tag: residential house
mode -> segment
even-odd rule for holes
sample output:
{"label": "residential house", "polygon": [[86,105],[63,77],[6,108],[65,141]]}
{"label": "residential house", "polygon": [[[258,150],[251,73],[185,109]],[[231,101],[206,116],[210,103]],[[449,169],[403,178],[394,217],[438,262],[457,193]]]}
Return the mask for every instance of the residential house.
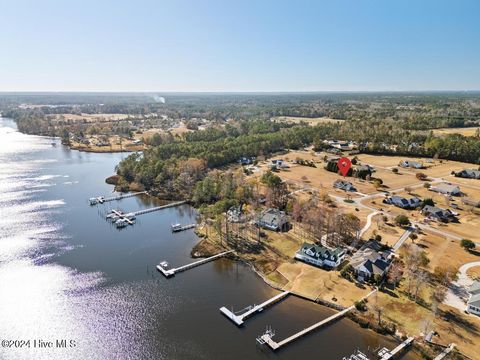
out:
{"label": "residential house", "polygon": [[422,200],[418,198],[414,197],[407,199],[403,197],[394,195],[390,197],[386,197],[383,202],[389,204],[405,209],[414,209],[418,207],[422,204]]}
{"label": "residential house", "polygon": [[342,263],[346,255],[346,250],[342,248],[338,248],[332,249],[322,246],[312,244],[304,243],[301,248],[297,251],[294,258],[316,266],[321,267],[335,268]]}
{"label": "residential house", "polygon": [[452,210],[439,208],[434,206],[426,205],[421,211],[421,213],[431,219],[444,222],[447,222],[455,220],[455,216],[457,216],[451,211]]}
{"label": "residential house", "polygon": [[255,160],[255,158],[253,157],[242,157],[237,161],[242,165],[248,165],[253,164],[253,163]]}
{"label": "residential house", "polygon": [[471,286],[468,291],[470,295],[467,304],[467,311],[470,313],[480,316],[480,281],[474,281],[474,282]]}
{"label": "residential house", "polygon": [[235,223],[237,223],[241,221],[242,213],[242,207],[240,206],[232,206],[227,212],[227,216],[228,222]]}
{"label": "residential house", "polygon": [[371,279],[377,276],[383,277],[389,269],[391,262],[391,251],[382,250],[382,246],[376,241],[370,241],[363,245],[361,249],[354,254],[350,260],[350,264],[354,271],[360,281]]}
{"label": "residential house", "polygon": [[475,179],[480,179],[480,170],[469,169],[465,169],[455,173],[455,176],[458,177],[468,178]]}
{"label": "residential house", "polygon": [[420,162],[413,161],[409,160],[401,160],[399,164],[400,167],[409,168],[420,169],[424,168],[423,164]]}
{"label": "residential house", "polygon": [[256,225],[270,230],[277,231],[289,231],[289,224],[288,219],[285,212],[275,209],[269,208],[262,212],[258,218],[255,222]]}
{"label": "residential house", "polygon": [[438,185],[429,187],[429,190],[432,191],[448,195],[455,196],[459,196],[461,195],[461,191],[459,187],[455,185],[447,184],[443,183]]}
{"label": "residential house", "polygon": [[281,159],[277,160],[273,159],[275,160],[271,160],[271,162],[269,165],[270,168],[272,169],[276,169],[289,168],[289,165]]}
{"label": "residential house", "polygon": [[357,190],[353,185],[352,183],[347,181],[338,179],[338,180],[335,181],[333,185],[334,187],[345,191],[352,192],[356,192]]}

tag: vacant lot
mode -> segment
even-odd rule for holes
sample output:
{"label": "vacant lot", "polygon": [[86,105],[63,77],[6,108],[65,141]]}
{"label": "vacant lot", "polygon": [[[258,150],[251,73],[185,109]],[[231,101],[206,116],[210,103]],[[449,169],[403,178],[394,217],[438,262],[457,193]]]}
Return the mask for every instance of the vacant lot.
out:
{"label": "vacant lot", "polygon": [[460,134],[464,136],[474,136],[478,133],[476,132],[479,131],[480,127],[468,127],[466,128],[445,128],[437,129],[433,130],[434,135],[441,136],[441,135],[456,134]]}
{"label": "vacant lot", "polygon": [[277,272],[289,281],[284,287],[285,290],[289,290],[298,293],[311,299],[316,299],[318,298],[344,306],[349,306],[370,292],[370,288],[366,287],[362,289],[341,277],[338,271],[326,271],[301,262],[291,263],[286,262],[277,267]]}

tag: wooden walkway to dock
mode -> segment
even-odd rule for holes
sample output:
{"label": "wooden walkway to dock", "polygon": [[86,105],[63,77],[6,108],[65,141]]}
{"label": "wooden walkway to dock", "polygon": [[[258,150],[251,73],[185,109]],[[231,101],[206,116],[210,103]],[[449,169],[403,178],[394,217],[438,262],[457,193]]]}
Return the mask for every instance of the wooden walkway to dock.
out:
{"label": "wooden walkway to dock", "polygon": [[391,359],[396,355],[400,353],[404,348],[412,344],[414,340],[414,338],[412,337],[408,337],[405,341],[398,345],[395,349],[391,350],[391,351],[385,348],[381,349],[378,355],[380,356],[380,360],[387,360]]}
{"label": "wooden walkway to dock", "polygon": [[177,201],[179,202],[175,202],[168,204],[160,206],[147,209],[141,210],[134,212],[129,213],[129,215],[137,216],[152,212],[168,208],[173,207],[174,207],[185,204],[187,202],[185,201]]}
{"label": "wooden walkway to dock", "polygon": [[446,356],[454,349],[455,345],[454,343],[453,343],[448,346],[448,347],[444,349],[444,351],[435,357],[434,360],[442,360]]}
{"label": "wooden walkway to dock", "polygon": [[260,312],[265,308],[285,298],[285,297],[291,293],[289,291],[285,291],[276,295],[262,303],[258,305],[255,305],[249,310],[240,315],[235,315],[235,313],[229,310],[225,307],[221,307],[220,310],[224,315],[238,326],[242,325],[246,319],[258,312]]}
{"label": "wooden walkway to dock", "polygon": [[168,278],[174,276],[176,273],[184,271],[217,259],[226,255],[234,252],[234,250],[230,250],[204,259],[199,260],[189,264],[176,268],[166,269],[162,266],[161,265],[157,265],[157,270],[161,272],[164,276]]}
{"label": "wooden walkway to dock", "polygon": [[[276,350],[309,333],[312,331],[327,325],[342,317],[350,311],[354,309],[356,305],[353,305],[337,313],[294,334],[290,336],[279,342],[275,342],[272,337],[268,332],[260,336],[260,339],[269,346],[272,350]],[[375,289],[364,297],[361,299],[363,300],[367,298],[378,290]]]}

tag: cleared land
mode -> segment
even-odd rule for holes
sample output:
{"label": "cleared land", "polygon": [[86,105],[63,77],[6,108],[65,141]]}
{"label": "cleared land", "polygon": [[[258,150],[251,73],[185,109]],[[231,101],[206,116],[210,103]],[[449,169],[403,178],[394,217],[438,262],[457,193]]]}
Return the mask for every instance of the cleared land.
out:
{"label": "cleared land", "polygon": [[446,128],[434,129],[433,131],[434,135],[439,136],[451,134],[460,134],[464,136],[474,136],[478,133],[476,132],[479,131],[480,127],[466,127],[462,128]]}

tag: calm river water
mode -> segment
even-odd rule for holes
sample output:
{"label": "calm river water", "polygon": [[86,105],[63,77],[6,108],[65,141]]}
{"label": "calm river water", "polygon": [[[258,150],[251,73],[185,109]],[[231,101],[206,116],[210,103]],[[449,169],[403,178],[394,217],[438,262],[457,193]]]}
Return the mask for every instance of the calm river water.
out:
{"label": "calm river water", "polygon": [[[256,346],[255,338],[269,325],[277,331],[275,338],[279,340],[331,314],[332,310],[295,297],[291,297],[247,321],[244,328],[238,329],[219,313],[220,306],[233,306],[237,310],[266,299],[277,292],[268,287],[247,266],[224,259],[204,265],[167,280],[155,270],[155,265],[164,259],[174,266],[190,262],[190,250],[197,240],[192,231],[174,234],[170,232],[170,223],[193,223],[196,211],[187,206],[169,209],[140,216],[134,226],[119,231],[101,217],[111,206],[130,211],[154,206],[157,202],[147,197],[126,199],[91,208],[86,201],[90,196],[111,194],[113,188],[104,182],[125,154],[96,154],[73,151],[62,146],[57,139],[25,135],[17,132],[13,121],[0,118],[0,340],[30,340],[30,347],[0,347],[1,359],[229,359],[300,359],[305,358],[340,359],[358,349],[365,351],[380,346],[394,347],[394,343],[360,327],[346,319],[314,333],[276,353]],[[40,341],[54,341],[63,339],[68,341],[68,348],[37,348]],[[412,353],[403,359],[415,359]]]}

